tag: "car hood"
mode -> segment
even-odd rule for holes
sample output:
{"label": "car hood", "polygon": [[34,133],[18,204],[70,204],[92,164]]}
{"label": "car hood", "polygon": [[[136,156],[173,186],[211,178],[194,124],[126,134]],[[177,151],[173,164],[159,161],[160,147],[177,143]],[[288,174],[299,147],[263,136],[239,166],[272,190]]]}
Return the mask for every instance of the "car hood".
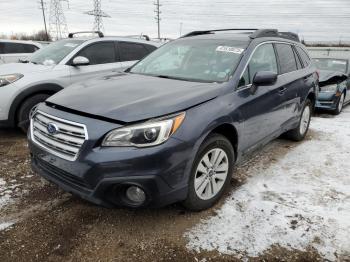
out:
{"label": "car hood", "polygon": [[53,66],[48,66],[36,64],[28,63],[9,63],[7,64],[1,64],[0,67],[0,75],[18,73],[22,74],[31,73],[40,73],[51,70]]}
{"label": "car hood", "polygon": [[327,85],[340,83],[348,78],[347,75],[341,72],[325,70],[320,70],[319,73],[319,80],[320,86],[323,86]]}
{"label": "car hood", "polygon": [[49,98],[46,102],[68,109],[91,115],[98,116],[124,122],[132,122],[161,116],[184,110],[214,98],[223,90],[223,84],[215,83],[202,83],[160,78],[156,77],[133,74],[120,73],[118,74],[92,79],[88,81],[79,83],[71,86]]}

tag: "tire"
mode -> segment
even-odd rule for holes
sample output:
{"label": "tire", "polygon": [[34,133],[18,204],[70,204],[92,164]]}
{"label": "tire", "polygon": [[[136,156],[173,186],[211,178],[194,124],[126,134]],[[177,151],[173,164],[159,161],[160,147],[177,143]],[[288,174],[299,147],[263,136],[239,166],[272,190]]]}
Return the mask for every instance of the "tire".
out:
{"label": "tire", "polygon": [[[186,199],[183,203],[184,207],[193,211],[200,211],[212,207],[222,196],[230,183],[234,162],[234,150],[229,140],[224,136],[217,134],[212,134],[206,139],[200,147],[196,156],[193,164],[189,181],[188,194]],[[206,169],[209,163],[214,165],[210,170]],[[220,162],[215,165],[215,162],[214,159],[219,159]],[[205,170],[205,172],[201,172],[200,170]],[[208,159],[204,160],[207,155]],[[219,158],[214,157],[219,155]],[[207,165],[203,162],[206,161]],[[198,193],[202,191],[202,194]]]}
{"label": "tire", "polygon": [[337,102],[336,108],[333,112],[334,115],[339,115],[341,112],[343,108],[345,97],[344,91]]}
{"label": "tire", "polygon": [[305,137],[308,131],[311,119],[312,109],[313,107],[311,102],[308,98],[305,102],[300,118],[298,126],[296,128],[289,131],[285,133],[286,137],[291,140],[296,141],[302,141]]}
{"label": "tire", "polygon": [[18,111],[17,119],[18,121],[18,127],[25,133],[26,133],[29,127],[30,119],[29,120],[31,110],[37,105],[42,102],[46,100],[46,99],[51,96],[47,94],[38,94],[28,98],[23,102]]}

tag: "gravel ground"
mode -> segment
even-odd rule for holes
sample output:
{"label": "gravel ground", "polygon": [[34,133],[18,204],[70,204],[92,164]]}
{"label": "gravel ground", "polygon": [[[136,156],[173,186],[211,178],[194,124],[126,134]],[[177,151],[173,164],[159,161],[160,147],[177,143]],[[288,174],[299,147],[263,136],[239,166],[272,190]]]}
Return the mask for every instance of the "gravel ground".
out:
{"label": "gravel ground", "polygon": [[[275,140],[251,157],[248,161],[236,168],[228,194],[214,208],[198,213],[187,212],[179,204],[160,209],[133,210],[123,209],[108,209],[92,205],[76,197],[62,191],[55,186],[42,181],[39,177],[30,170],[26,137],[17,131],[13,130],[0,130],[0,261],[239,261],[243,259],[247,261],[323,261],[324,257],[314,246],[308,245],[302,248],[281,245],[277,242],[258,253],[248,252],[224,252],[218,247],[219,243],[214,236],[211,245],[215,248],[193,248],[189,239],[189,234],[212,218],[219,217],[234,194],[245,188],[258,173],[251,171],[273,168],[298,147],[312,140],[317,140],[320,133],[312,127],[305,141],[300,143],[294,143],[281,139]],[[346,260],[345,256],[337,260]],[[321,115],[322,119],[328,115]],[[231,239],[236,237],[232,234]]]}

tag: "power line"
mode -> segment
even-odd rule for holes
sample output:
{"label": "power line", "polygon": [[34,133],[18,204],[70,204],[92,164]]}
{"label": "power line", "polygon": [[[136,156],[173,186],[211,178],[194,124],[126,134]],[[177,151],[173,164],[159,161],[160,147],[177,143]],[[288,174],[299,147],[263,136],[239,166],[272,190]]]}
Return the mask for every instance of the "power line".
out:
{"label": "power line", "polygon": [[61,3],[62,1],[66,1],[69,8],[69,4],[68,0],[51,0],[50,5],[50,13],[49,30],[51,35],[56,39],[60,39],[68,36],[68,27],[66,22],[65,15],[64,15]]}
{"label": "power line", "polygon": [[46,21],[45,12],[45,8],[46,10],[45,4],[43,0],[41,0],[39,1],[40,7],[38,8],[42,10],[44,24],[46,37],[46,40],[49,41],[49,38],[47,28]]}
{"label": "power line", "polygon": [[157,2],[153,4],[156,6],[156,11],[155,9],[156,16],[155,18],[157,22],[158,35],[158,39],[160,39],[160,19],[161,21],[160,14],[161,14],[160,7],[161,6],[159,0],[157,0]]}
{"label": "power line", "polygon": [[103,24],[102,17],[111,17],[103,11],[102,12],[101,5],[101,0],[94,0],[94,10],[86,12],[85,13],[85,14],[92,15],[95,17],[94,23],[93,30],[102,31],[104,30]]}

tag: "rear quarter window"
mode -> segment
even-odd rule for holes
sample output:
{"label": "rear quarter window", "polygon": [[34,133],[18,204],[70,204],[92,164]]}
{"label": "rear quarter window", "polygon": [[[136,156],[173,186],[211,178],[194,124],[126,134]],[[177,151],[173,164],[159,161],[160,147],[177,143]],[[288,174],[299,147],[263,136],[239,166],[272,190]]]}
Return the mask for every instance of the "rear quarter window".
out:
{"label": "rear quarter window", "polygon": [[282,74],[291,72],[297,70],[297,66],[294,54],[294,52],[291,45],[287,44],[276,44],[276,48],[278,56],[278,58],[280,66],[280,73]]}
{"label": "rear quarter window", "polygon": [[130,61],[139,60],[141,59],[151,52],[142,44],[137,43],[125,42],[119,42],[118,44],[119,48],[120,56],[121,61]]}
{"label": "rear quarter window", "polygon": [[311,60],[307,53],[301,48],[297,46],[296,45],[296,49],[302,61],[304,67],[307,67],[309,64],[310,66]]}

